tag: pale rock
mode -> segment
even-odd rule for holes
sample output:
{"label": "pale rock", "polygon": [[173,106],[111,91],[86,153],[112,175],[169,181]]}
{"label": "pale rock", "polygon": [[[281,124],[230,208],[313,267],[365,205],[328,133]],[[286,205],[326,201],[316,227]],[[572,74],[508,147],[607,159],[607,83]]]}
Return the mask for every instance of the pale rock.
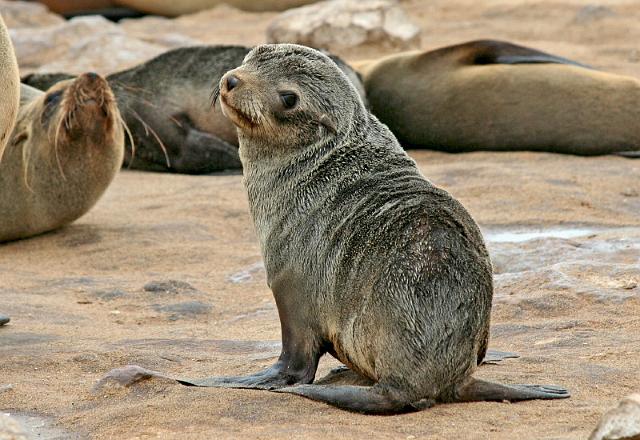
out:
{"label": "pale rock", "polygon": [[0,0],[0,13],[9,29],[26,28],[49,26],[60,24],[64,22],[64,18],[56,14],[49,11],[47,7],[39,3],[22,1],[12,1]]}
{"label": "pale rock", "polygon": [[329,0],[287,11],[279,15],[272,21],[267,30],[267,40],[272,43],[295,43],[333,51],[370,44],[400,49],[407,49],[419,43],[420,28],[411,22],[397,1],[381,0]]}
{"label": "pale rock", "polygon": [[117,25],[99,16],[77,17],[60,25],[37,28],[14,29],[10,31],[22,75],[29,72],[63,72],[71,74],[78,74],[89,71],[106,74],[134,66],[167,50],[164,46],[147,43],[129,36]]}
{"label": "pale rock", "polygon": [[0,413],[0,440],[28,440],[28,438],[20,423],[8,414]]}
{"label": "pale rock", "polygon": [[[120,22],[120,27],[129,35],[138,39],[157,44],[173,47],[201,44],[233,44],[256,45],[264,42],[262,36],[266,30],[270,16],[276,14],[260,14],[244,12],[226,5],[222,5],[215,8],[187,15],[172,19],[154,16],[149,16],[138,19],[125,19]],[[245,32],[246,28],[255,29],[255,34]]]}
{"label": "pale rock", "polygon": [[632,394],[623,399],[616,408],[610,410],[604,414],[595,430],[590,436],[589,440],[640,440],[640,394]]}

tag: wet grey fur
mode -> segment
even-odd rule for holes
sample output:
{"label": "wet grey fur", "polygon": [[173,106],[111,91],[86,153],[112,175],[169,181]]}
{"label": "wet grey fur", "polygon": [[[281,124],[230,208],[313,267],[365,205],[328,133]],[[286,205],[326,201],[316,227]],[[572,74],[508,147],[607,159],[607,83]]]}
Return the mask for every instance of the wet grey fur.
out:
{"label": "wet grey fur", "polygon": [[[391,413],[424,408],[438,402],[568,397],[566,391],[557,387],[529,386],[506,386],[475,380],[470,376],[487,351],[493,287],[491,262],[478,226],[458,201],[426,180],[386,126],[367,111],[352,84],[323,53],[295,45],[264,45],[252,50],[240,68],[226,74],[238,76],[241,85],[226,93],[227,100],[257,124],[257,128],[239,128],[240,150],[249,202],[268,277],[280,315],[283,343],[282,353],[275,366],[250,376],[184,380],[189,385],[267,389],[306,396],[349,410],[370,413]],[[319,358],[327,352],[335,356],[359,375],[376,383],[372,386],[334,385],[313,384]],[[281,110],[272,98],[279,90],[296,88],[300,102],[293,110]],[[221,86],[221,99],[225,100],[224,77]]]}
{"label": "wet grey fur", "polygon": [[[208,173],[229,169],[239,169],[241,165],[238,155],[236,130],[218,109],[212,108],[210,96],[213,87],[217,84],[224,73],[240,65],[243,59],[251,49],[243,46],[198,46],[171,50],[133,68],[106,76],[117,99],[119,109],[134,138],[135,152],[133,159],[130,140],[128,138],[124,165],[133,169],[197,174]],[[62,73],[52,74],[32,74],[23,78],[24,83],[43,90],[57,82],[74,76]],[[357,73],[336,57],[332,58],[346,72],[364,97],[364,88]]]}

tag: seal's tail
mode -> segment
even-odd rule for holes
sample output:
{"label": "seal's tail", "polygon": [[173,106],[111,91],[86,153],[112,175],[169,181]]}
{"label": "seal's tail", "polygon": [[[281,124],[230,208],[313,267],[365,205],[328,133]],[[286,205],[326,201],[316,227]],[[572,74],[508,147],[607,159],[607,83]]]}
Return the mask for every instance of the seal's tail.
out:
{"label": "seal's tail", "polygon": [[541,399],[562,399],[570,397],[570,393],[565,389],[561,387],[553,385],[505,385],[482,380],[472,379],[469,383],[458,389],[456,401],[461,402],[484,401],[519,401]]}
{"label": "seal's tail", "polygon": [[371,414],[391,414],[408,412],[420,410],[433,406],[436,401],[429,399],[424,399],[417,402],[411,402],[400,393],[394,390],[384,389],[380,385],[368,386],[338,385],[299,385],[271,390],[275,392],[295,394],[314,400],[320,401],[350,411]]}

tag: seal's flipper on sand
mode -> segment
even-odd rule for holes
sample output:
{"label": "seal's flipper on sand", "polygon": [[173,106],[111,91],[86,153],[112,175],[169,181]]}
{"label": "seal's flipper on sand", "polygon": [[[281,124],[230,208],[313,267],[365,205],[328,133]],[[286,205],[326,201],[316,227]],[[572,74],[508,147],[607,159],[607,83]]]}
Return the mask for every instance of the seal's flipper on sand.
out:
{"label": "seal's flipper on sand", "polygon": [[496,364],[506,359],[517,358],[521,357],[517,353],[488,349],[483,359],[479,364]]}
{"label": "seal's flipper on sand", "polygon": [[196,379],[190,379],[180,378],[176,380],[182,384],[188,386],[222,388],[253,389],[268,390],[273,390],[298,383],[308,383],[309,381],[282,371],[272,368],[247,376],[225,376]]}
{"label": "seal's flipper on sand", "polygon": [[508,401],[512,402],[530,400],[539,400],[562,399],[571,397],[569,391],[564,388],[554,385],[505,385],[476,379],[472,379],[467,385],[463,386],[458,389],[456,401],[461,402],[486,401]]}
{"label": "seal's flipper on sand", "polygon": [[291,387],[287,387],[276,390],[273,392],[294,394],[329,404],[345,410],[369,414],[392,414],[416,411],[428,408],[434,405],[435,401],[428,399],[423,399],[417,402],[411,402],[399,391],[377,385],[372,387],[345,385],[336,386],[330,385],[298,385]]}
{"label": "seal's flipper on sand", "polygon": [[[314,400],[320,401],[346,410],[370,414],[390,414],[416,411],[428,408],[435,404],[435,400],[426,398],[415,402],[411,401],[402,391],[380,385],[368,386],[334,385],[315,385],[299,385],[272,390],[279,393],[286,393],[298,395]],[[564,388],[553,385],[505,385],[479,380],[472,379],[470,383],[459,389],[455,402],[489,401],[508,401],[512,402],[541,399],[562,399],[570,397],[570,393]]]}

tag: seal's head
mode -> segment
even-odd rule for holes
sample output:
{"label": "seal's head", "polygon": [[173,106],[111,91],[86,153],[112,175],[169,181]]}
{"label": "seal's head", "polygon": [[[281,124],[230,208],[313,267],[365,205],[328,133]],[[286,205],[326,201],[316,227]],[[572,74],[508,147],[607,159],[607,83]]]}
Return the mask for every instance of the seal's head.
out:
{"label": "seal's head", "polygon": [[14,144],[23,144],[27,146],[23,150],[26,157],[36,153],[55,158],[62,173],[78,165],[77,159],[82,158],[86,167],[87,159],[98,161],[117,162],[121,165],[124,135],[120,115],[115,98],[106,80],[96,73],[87,73],[73,79],[57,83],[43,94],[24,86],[21,93],[21,108],[13,139]]}
{"label": "seal's head", "polygon": [[315,145],[325,144],[331,139],[348,130],[354,119],[354,114],[364,112],[364,107],[356,89],[346,76],[329,57],[318,51],[303,46],[288,44],[271,44],[255,47],[245,58],[241,66],[224,74],[219,85],[219,95],[223,112],[238,128],[240,142],[241,156],[254,155],[259,151],[249,153],[247,149],[263,149],[269,147],[267,154],[274,155],[277,151],[292,152]]}
{"label": "seal's head", "polygon": [[[57,83],[44,93],[25,85],[21,85],[21,106],[12,138],[13,147],[22,151],[23,178],[27,187],[36,192],[36,182],[40,182],[41,190],[48,185],[56,187],[65,181],[65,186],[77,188],[81,181],[88,198],[97,200],[97,193],[101,194],[111,181],[122,164],[124,152],[124,135],[122,121],[115,98],[106,80],[95,73],[86,73],[74,79]],[[41,172],[42,162],[57,170],[50,173]],[[96,189],[95,194],[86,189],[90,187]]]}

